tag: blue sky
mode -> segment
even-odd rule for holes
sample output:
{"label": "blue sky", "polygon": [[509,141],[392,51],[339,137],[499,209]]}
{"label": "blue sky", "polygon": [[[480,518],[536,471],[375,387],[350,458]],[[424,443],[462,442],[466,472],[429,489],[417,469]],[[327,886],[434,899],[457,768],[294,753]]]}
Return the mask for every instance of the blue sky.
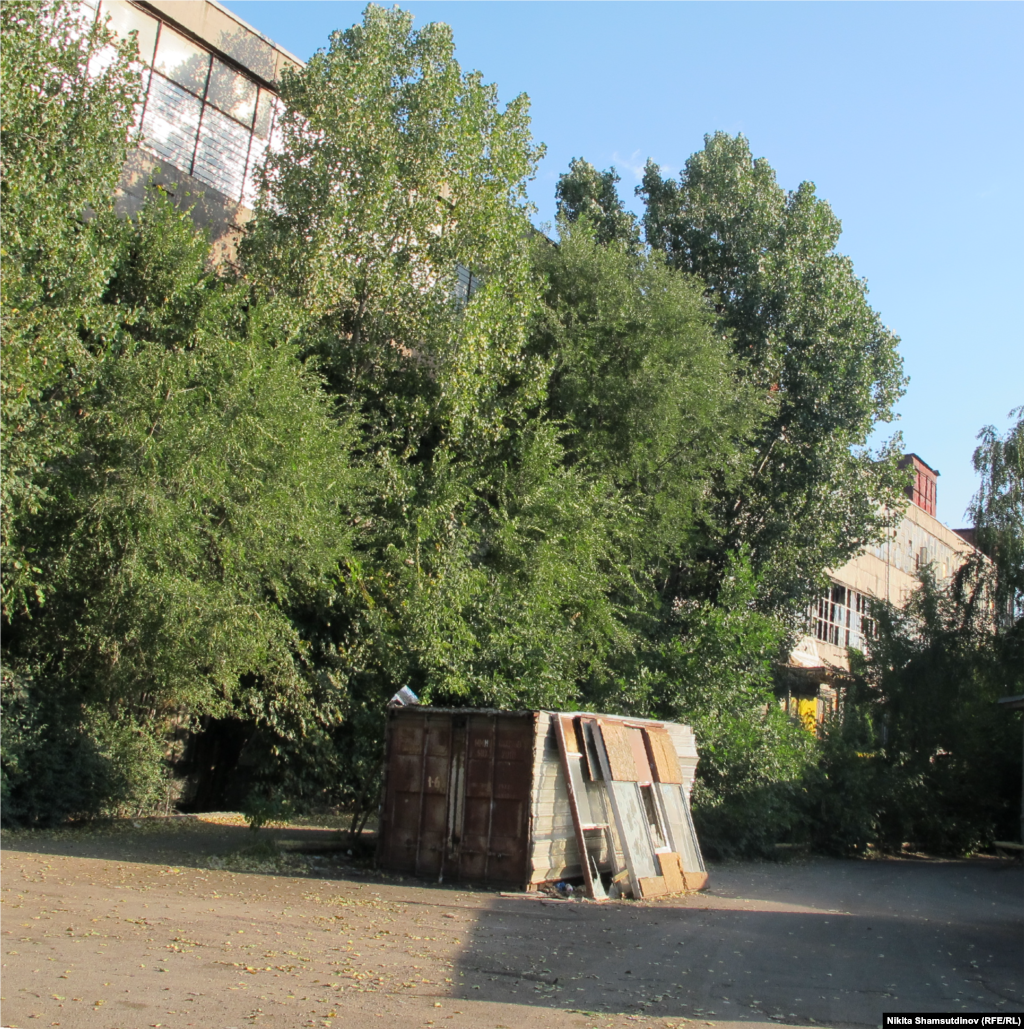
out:
{"label": "blue sky", "polygon": [[[534,135],[548,150],[530,190],[538,223],[553,220],[555,182],[575,155],[620,171],[622,197],[638,211],[632,192],[648,156],[676,175],[709,131],[744,132],[755,155],[766,157],[786,189],[810,179],[844,223],[840,249],[852,257],[857,274],[868,279],[871,303],[899,336],[909,384],[896,426],[883,426],[879,440],[899,427],[908,448],[939,469],[938,516],[958,527],[977,483],[970,463],[977,431],[986,423],[1006,431],[1010,409],[1024,403],[1024,8],[1016,2],[770,3],[721,2],[410,2],[399,4],[413,12],[417,26],[440,20],[452,25],[459,63],[497,83],[503,103],[523,91],[531,97]],[[329,31],[358,22],[365,4],[346,0],[228,0],[226,6],[301,59],[326,44]]]}

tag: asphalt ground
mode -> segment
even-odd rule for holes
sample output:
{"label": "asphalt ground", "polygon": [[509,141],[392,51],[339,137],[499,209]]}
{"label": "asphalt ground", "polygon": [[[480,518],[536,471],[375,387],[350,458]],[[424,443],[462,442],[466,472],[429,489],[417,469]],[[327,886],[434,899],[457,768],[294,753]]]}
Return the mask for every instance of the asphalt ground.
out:
{"label": "asphalt ground", "polygon": [[260,835],[324,854],[279,857],[234,818],[130,823],[79,831],[5,833],[2,853],[0,1019],[5,1027],[58,1026],[88,1029],[278,1027],[529,1029],[713,1026],[879,1026],[883,1012],[1024,1012],[1024,869],[1003,859],[842,861],[823,859],[712,865],[708,891],[660,901],[596,903],[502,895],[492,890],[455,888],[373,873],[331,847],[329,830],[296,827]]}

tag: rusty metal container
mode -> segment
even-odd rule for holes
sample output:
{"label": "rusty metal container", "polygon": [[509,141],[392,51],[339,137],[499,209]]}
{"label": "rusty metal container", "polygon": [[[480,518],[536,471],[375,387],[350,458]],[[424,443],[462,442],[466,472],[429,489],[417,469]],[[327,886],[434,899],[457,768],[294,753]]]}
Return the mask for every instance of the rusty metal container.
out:
{"label": "rusty metal container", "polygon": [[[434,880],[484,883],[515,889],[535,889],[542,883],[583,874],[554,726],[558,715],[547,711],[506,711],[408,706],[389,708],[386,738],[385,774],[377,856],[378,867]],[[683,725],[601,715],[602,720],[665,729],[677,754],[687,803],[698,756],[691,729]],[[621,842],[614,833],[593,854],[596,870],[604,874],[624,865]],[[608,823],[606,782],[587,782],[590,804],[597,819]]]}
{"label": "rusty metal container", "polygon": [[430,878],[522,886],[527,867],[534,744],[538,713],[434,709],[416,706],[390,709],[387,735],[384,798],[377,861],[384,868]]}

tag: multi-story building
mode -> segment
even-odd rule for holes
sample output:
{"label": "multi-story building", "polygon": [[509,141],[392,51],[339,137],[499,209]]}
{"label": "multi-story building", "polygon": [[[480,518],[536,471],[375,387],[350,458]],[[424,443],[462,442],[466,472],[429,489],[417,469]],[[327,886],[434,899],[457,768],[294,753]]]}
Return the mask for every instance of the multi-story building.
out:
{"label": "multi-story building", "polygon": [[215,261],[232,252],[241,226],[249,219],[255,198],[260,165],[281,134],[277,123],[283,109],[276,89],[285,68],[298,68],[303,63],[213,0],[79,0],[83,14],[104,19],[122,38],[136,32],[143,80],[143,99],[136,119],[141,138],[139,147],[128,157],[117,201],[122,214],[133,214],[143,204],[148,184],[157,184],[192,211],[193,219],[209,231]]}
{"label": "multi-story building", "polygon": [[[157,184],[192,211],[192,217],[209,231],[215,261],[232,255],[241,228],[251,216],[261,162],[280,140],[278,83],[285,68],[299,69],[303,63],[214,0],[79,0],[87,16],[104,18],[120,36],[137,33],[144,92],[137,118],[141,145],[128,157],[117,201],[123,214],[135,213],[143,203],[148,184]],[[882,544],[867,549],[830,575],[830,586],[809,610],[808,631],[793,651],[781,675],[784,704],[811,725],[836,704],[836,686],[849,675],[848,647],[867,650],[872,632],[870,605],[876,599],[902,605],[918,584],[917,573],[928,562],[940,580],[950,577],[974,551],[969,530],[951,531],[935,517],[937,472],[913,453],[904,460],[913,466],[914,480],[908,491],[909,504],[899,525]],[[465,300],[473,293],[476,276],[460,265],[456,293]]]}
{"label": "multi-story building", "polygon": [[829,570],[830,586],[814,601],[808,615],[808,632],[791,653],[780,677],[783,704],[809,726],[820,721],[837,703],[836,686],[849,677],[850,667],[847,648],[869,651],[872,633],[871,602],[878,599],[902,607],[919,584],[920,570],[928,564],[939,583],[947,580],[976,552],[971,541],[971,530],[951,530],[936,518],[937,472],[915,454],[907,454],[902,464],[912,467],[913,479],[906,492],[909,502],[898,526],[889,532],[884,542],[866,549],[837,570]]}

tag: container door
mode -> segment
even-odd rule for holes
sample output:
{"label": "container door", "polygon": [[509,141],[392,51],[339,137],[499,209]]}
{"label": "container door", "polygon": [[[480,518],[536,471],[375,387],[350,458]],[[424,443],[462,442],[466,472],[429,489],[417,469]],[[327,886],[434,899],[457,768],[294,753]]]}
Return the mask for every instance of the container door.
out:
{"label": "container door", "polygon": [[387,770],[387,790],[380,863],[387,868],[425,876],[437,875],[441,870],[446,833],[449,769],[451,757],[451,725],[449,715],[426,715],[414,711],[407,713],[396,713],[392,727]]}

